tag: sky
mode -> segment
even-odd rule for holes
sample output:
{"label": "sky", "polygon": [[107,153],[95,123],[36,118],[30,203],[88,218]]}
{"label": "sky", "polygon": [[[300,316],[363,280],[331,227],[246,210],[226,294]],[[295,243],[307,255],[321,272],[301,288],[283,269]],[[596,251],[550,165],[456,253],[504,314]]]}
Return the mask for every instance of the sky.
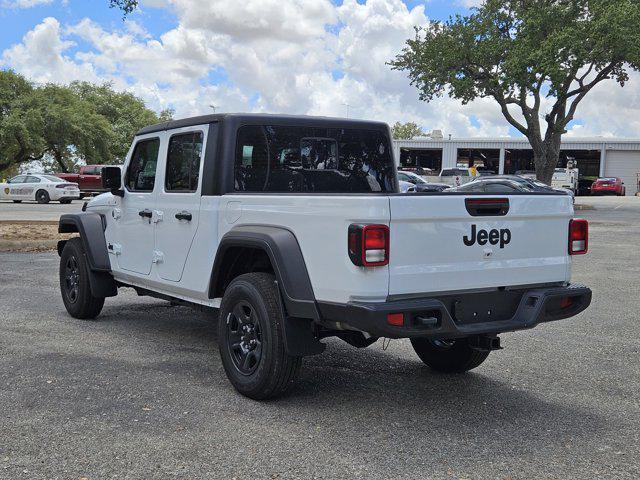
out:
{"label": "sky", "polygon": [[[116,89],[130,91],[145,100],[151,109],[174,108],[176,118],[216,112],[258,112],[342,116],[396,122],[414,121],[427,132],[436,129],[454,137],[519,136],[506,122],[494,101],[482,98],[466,105],[445,96],[430,103],[423,103],[403,72],[392,71],[386,63],[401,51],[406,40],[414,35],[414,27],[468,12],[480,0],[206,0],[141,0],[141,8],[124,20],[121,11],[108,8],[108,0],[0,0],[0,68],[10,68],[38,83],[84,80],[96,83],[111,82]],[[576,120],[570,126],[569,136],[640,137],[640,76],[634,73],[623,89],[610,82],[596,87],[579,108]]]}

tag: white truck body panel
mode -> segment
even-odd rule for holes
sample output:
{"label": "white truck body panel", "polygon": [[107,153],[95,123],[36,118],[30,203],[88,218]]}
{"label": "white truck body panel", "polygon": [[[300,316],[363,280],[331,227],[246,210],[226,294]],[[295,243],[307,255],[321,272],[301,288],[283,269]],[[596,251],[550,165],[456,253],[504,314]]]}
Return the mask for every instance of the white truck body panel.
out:
{"label": "white truck body panel", "polygon": [[[295,234],[303,255],[317,301],[345,303],[351,300],[372,301],[384,301],[388,294],[388,267],[364,268],[353,265],[349,259],[347,249],[347,233],[349,225],[355,223],[389,225],[389,197],[382,195],[335,195],[323,196],[271,195],[260,194],[256,195],[226,195],[221,199],[226,213],[221,217],[220,237],[236,225],[272,225],[287,228]],[[231,216],[227,211],[232,208],[236,213]],[[231,222],[239,211],[240,215],[236,221]]]}

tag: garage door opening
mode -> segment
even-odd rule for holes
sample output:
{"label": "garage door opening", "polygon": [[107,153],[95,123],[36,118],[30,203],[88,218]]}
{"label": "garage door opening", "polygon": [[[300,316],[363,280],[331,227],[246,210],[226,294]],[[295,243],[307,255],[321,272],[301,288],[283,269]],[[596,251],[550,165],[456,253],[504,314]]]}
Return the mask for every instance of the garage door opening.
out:
{"label": "garage door opening", "polygon": [[400,165],[401,169],[415,171],[419,174],[424,175],[438,175],[442,168],[442,160],[443,154],[442,149],[422,149],[400,148]]}
{"label": "garage door opening", "polygon": [[504,174],[516,174],[535,173],[535,168],[533,155],[533,151],[528,149],[507,149],[505,152],[505,163]]}
{"label": "garage door opening", "polygon": [[457,154],[457,166],[459,167],[468,168],[475,167],[480,174],[499,174],[499,169],[500,149],[458,149]]}
{"label": "garage door opening", "polygon": [[558,168],[566,168],[568,161],[571,160],[575,161],[579,170],[579,175],[581,179],[594,181],[600,174],[600,159],[601,155],[600,150],[561,150],[558,164]]}

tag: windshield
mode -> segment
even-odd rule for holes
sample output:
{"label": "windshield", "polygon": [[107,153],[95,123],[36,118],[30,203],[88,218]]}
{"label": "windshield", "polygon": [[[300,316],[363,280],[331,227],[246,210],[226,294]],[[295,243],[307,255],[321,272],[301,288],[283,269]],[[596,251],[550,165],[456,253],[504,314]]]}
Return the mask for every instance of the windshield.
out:
{"label": "windshield", "polygon": [[263,192],[378,193],[395,192],[397,181],[388,137],[383,131],[356,129],[255,125],[241,127],[238,131],[234,172],[236,191]]}
{"label": "windshield", "polygon": [[415,184],[425,184],[427,183],[423,178],[416,174],[409,172],[404,172],[407,176],[409,181]]}

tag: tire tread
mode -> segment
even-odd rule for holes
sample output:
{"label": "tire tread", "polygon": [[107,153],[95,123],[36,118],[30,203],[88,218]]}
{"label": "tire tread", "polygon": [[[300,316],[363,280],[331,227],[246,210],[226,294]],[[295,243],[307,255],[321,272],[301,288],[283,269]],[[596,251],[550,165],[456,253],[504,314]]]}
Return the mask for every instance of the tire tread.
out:
{"label": "tire tread", "polygon": [[[92,294],[88,276],[89,270],[83,243],[79,237],[75,237],[67,241],[63,250],[60,260],[60,287],[63,300],[68,313],[74,318],[86,320],[95,319],[100,313],[104,305],[105,297],[94,297]],[[77,258],[80,271],[80,292],[78,300],[75,304],[69,303],[65,297],[64,286],[64,272],[67,257],[73,253]]]}
{"label": "tire tread", "polygon": [[[236,283],[244,282],[255,288],[263,302],[268,316],[267,322],[272,331],[274,353],[267,378],[258,387],[251,389],[246,389],[234,382],[233,371],[229,371],[232,367],[227,366],[223,354],[224,324],[219,325],[218,334],[221,354],[227,375],[236,389],[244,395],[256,400],[265,400],[279,397],[288,392],[295,383],[299,373],[302,361],[302,357],[294,357],[287,354],[284,344],[283,329],[283,310],[281,305],[280,294],[274,276],[268,273],[258,272],[253,272],[238,276],[230,285],[227,290],[231,290]],[[224,322],[225,315],[221,314],[219,322]]]}

